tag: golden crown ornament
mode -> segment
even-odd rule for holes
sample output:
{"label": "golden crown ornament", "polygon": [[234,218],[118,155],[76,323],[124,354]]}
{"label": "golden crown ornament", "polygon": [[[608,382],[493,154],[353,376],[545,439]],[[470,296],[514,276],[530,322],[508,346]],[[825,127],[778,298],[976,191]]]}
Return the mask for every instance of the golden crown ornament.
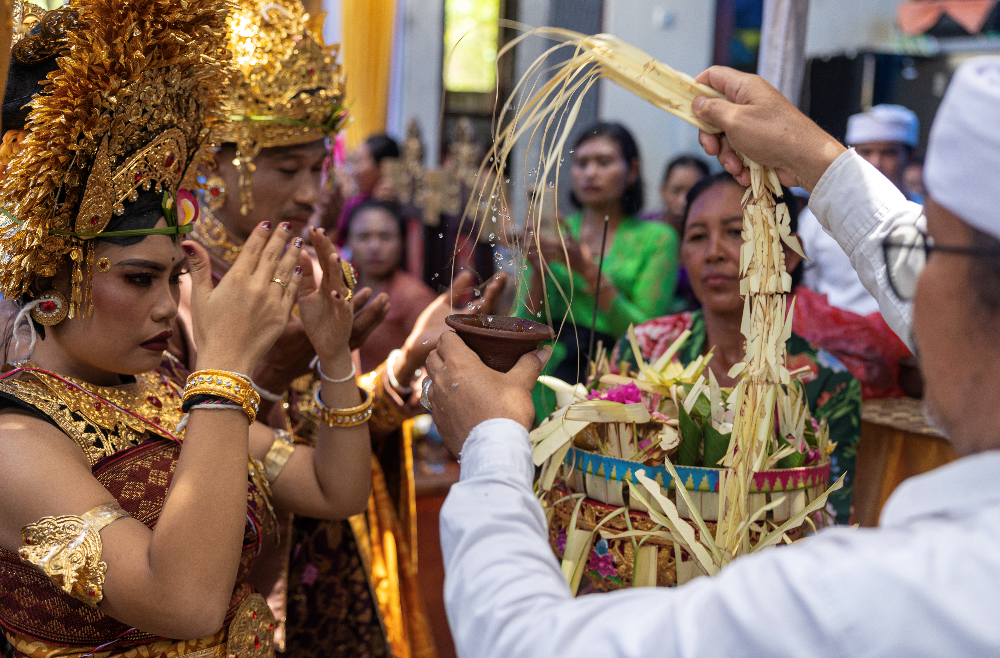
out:
{"label": "golden crown ornament", "polygon": [[325,138],[339,131],[348,117],[342,105],[343,87],[341,68],[337,61],[339,45],[325,46],[322,35],[323,14],[311,18],[298,0],[239,0],[227,19],[230,49],[235,70],[224,107],[226,118],[213,135],[216,144],[233,143],[237,146],[234,163],[240,168],[241,212],[246,215],[253,206],[251,186],[254,158],[264,148],[299,145]]}
{"label": "golden crown ornament", "polygon": [[[19,149],[10,158],[0,191],[0,294],[14,300],[26,293],[35,277],[51,277],[70,259],[73,267],[68,316],[89,311],[94,237],[169,235],[175,240],[192,229],[198,206],[191,203],[198,165],[209,161],[208,138],[220,116],[219,107],[229,73],[225,34],[226,1],[192,0],[182,3],[153,0],[77,0],[70,5],[39,16],[21,10],[21,16],[40,21],[40,32],[23,36],[15,48],[14,59],[30,63],[58,54],[57,66],[32,99]],[[106,231],[114,216],[121,216],[142,191],[161,192],[166,227],[120,231]]]}

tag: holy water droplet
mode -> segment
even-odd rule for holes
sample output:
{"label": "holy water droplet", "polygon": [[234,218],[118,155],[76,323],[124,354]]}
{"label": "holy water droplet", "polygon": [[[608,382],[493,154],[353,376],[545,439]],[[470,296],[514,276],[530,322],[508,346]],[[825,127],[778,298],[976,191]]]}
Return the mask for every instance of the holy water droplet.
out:
{"label": "holy water droplet", "polygon": [[542,314],[540,313],[542,312],[537,312],[535,316],[540,318]]}
{"label": "holy water droplet", "polygon": [[474,308],[475,308],[473,303],[469,302],[467,305],[469,310],[474,310]]}
{"label": "holy water droplet", "polygon": [[437,273],[435,273],[432,278],[433,279],[434,279],[438,278],[439,274]]}
{"label": "holy water droplet", "polygon": [[575,150],[571,149],[568,151],[571,155],[574,152],[574,151]]}
{"label": "holy water droplet", "polygon": [[427,345],[429,341],[427,340],[426,340],[421,344],[426,345]]}
{"label": "holy water droplet", "polygon": [[439,233],[438,237],[440,238],[438,239],[443,239],[443,233]]}
{"label": "holy water droplet", "polygon": [[457,388],[459,384],[457,383],[459,382],[455,382],[451,384],[452,389],[453,388]]}
{"label": "holy water droplet", "polygon": [[489,237],[490,240],[494,240],[495,238],[495,236],[492,232]]}
{"label": "holy water droplet", "polygon": [[510,183],[510,179],[508,178],[509,179],[505,179],[505,183],[508,184]]}
{"label": "holy water droplet", "polygon": [[488,323],[493,321],[493,316],[487,316]]}
{"label": "holy water droplet", "polygon": [[550,181],[549,184],[549,188],[552,189],[554,188],[554,182]]}

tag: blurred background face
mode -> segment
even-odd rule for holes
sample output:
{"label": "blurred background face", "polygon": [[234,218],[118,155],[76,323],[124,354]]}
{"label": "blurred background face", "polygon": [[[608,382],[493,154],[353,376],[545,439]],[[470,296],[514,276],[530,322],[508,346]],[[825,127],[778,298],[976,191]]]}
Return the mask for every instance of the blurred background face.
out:
{"label": "blurred background face", "polygon": [[380,178],[380,167],[375,161],[366,143],[361,143],[355,150],[351,158],[351,162],[358,189],[359,194],[372,194],[378,183]]}
{"label": "blurred background face", "polygon": [[638,163],[629,164],[624,158],[617,142],[607,137],[596,136],[583,142],[575,149],[571,169],[574,192],[578,200],[584,207],[604,205],[620,201],[626,190],[638,177]]}
{"label": "blurred background face", "polygon": [[903,172],[909,161],[909,155],[906,146],[898,142],[873,142],[858,144],[855,147],[856,152],[875,167],[899,188],[903,189]]}
{"label": "blurred background face", "polygon": [[680,165],[672,169],[660,189],[660,195],[669,221],[677,226],[682,223],[686,204],[686,196],[688,192],[703,176],[702,172],[696,167]]}
{"label": "blurred background face", "polygon": [[234,236],[245,241],[255,227],[263,221],[269,221],[276,226],[283,222],[290,222],[293,232],[299,233],[305,229],[318,204],[323,162],[327,153],[325,139],[303,145],[263,149],[253,160],[255,168],[252,180],[254,206],[246,216],[241,213],[239,170],[232,162],[236,152],[230,147],[223,148],[216,156],[217,172],[224,179],[227,191],[225,203],[217,214]]}
{"label": "blurred background face", "polygon": [[926,192],[923,181],[923,165],[919,163],[911,163],[904,169],[903,182],[905,191],[919,195],[925,195]]}
{"label": "blurred background face", "polygon": [[743,302],[739,293],[739,260],[742,243],[742,210],[741,203],[744,189],[735,183],[721,182],[710,187],[694,200],[685,223],[680,255],[682,264],[687,270],[694,293],[706,311],[717,315],[742,314]]}
{"label": "blurred background face", "polygon": [[351,261],[363,277],[377,280],[387,278],[399,267],[402,255],[403,243],[399,222],[392,214],[381,208],[369,208],[359,212],[352,218],[347,244],[352,253]]}

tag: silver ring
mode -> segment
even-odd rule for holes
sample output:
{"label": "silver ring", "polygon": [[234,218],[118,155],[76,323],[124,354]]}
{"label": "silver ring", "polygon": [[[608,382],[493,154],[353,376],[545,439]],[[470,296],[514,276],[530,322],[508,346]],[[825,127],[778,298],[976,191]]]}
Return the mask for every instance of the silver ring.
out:
{"label": "silver ring", "polygon": [[433,411],[431,403],[428,396],[430,388],[433,382],[430,378],[426,378],[422,384],[422,392],[420,398],[421,405],[429,411]]}

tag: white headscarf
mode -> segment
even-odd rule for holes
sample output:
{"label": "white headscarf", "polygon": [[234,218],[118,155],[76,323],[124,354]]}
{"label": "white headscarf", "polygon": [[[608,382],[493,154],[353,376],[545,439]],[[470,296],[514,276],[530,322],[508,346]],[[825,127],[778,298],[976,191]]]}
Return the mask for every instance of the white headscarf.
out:
{"label": "white headscarf", "polygon": [[1000,238],[1000,56],[988,56],[971,59],[961,65],[954,74],[931,128],[924,170],[925,184],[929,194],[936,202],[975,228]]}
{"label": "white headscarf", "polygon": [[904,144],[912,148],[916,147],[919,140],[919,121],[915,113],[902,105],[882,104],[872,107],[870,112],[852,115],[848,121],[845,140],[849,146],[873,142],[896,142]]}

